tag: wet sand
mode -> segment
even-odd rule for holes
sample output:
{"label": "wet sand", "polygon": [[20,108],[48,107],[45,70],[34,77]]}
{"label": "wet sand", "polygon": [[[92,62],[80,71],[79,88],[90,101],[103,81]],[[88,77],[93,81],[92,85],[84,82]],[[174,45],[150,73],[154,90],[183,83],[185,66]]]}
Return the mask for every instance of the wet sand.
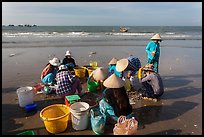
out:
{"label": "wet sand", "polygon": [[[62,59],[67,49],[71,50],[74,57],[78,65],[88,65],[89,60],[95,60],[98,62],[98,66],[107,67],[108,62],[114,57],[119,59],[127,57],[131,54],[140,58],[142,65],[145,65],[146,58],[145,47],[141,46],[122,46],[118,47],[114,46],[93,46],[83,47],[77,46],[79,47],[71,47],[67,48],[63,47],[58,48],[54,47],[30,48],[2,48],[2,134],[7,135],[11,135],[28,130],[34,130],[36,135],[44,135],[51,134],[46,131],[44,124],[39,115],[40,111],[45,107],[51,104],[60,103],[65,103],[62,99],[57,96],[52,95],[48,96],[43,94],[35,95],[34,98],[34,102],[38,105],[37,112],[30,113],[26,113],[24,109],[19,107],[17,94],[16,93],[17,88],[24,86],[33,86],[38,83],[40,83],[40,73],[49,60],[55,56]],[[201,48],[161,47],[161,55],[159,67],[159,72],[162,77],[165,89],[164,94],[158,102],[154,102],[149,100],[138,100],[134,106],[133,104],[134,111],[134,115],[139,121],[140,127],[138,130],[138,135],[201,135],[202,133],[202,52]],[[71,121],[69,121],[68,127],[65,132],[59,134],[64,135],[96,135],[91,129],[90,124],[87,130],[81,131],[75,131],[71,125]],[[106,126],[105,130],[105,134],[113,134],[112,132],[113,126]],[[94,51],[97,53],[89,58],[89,52]],[[86,82],[83,81],[83,90],[87,90],[86,86]],[[10,54],[16,54],[10,58]]]}

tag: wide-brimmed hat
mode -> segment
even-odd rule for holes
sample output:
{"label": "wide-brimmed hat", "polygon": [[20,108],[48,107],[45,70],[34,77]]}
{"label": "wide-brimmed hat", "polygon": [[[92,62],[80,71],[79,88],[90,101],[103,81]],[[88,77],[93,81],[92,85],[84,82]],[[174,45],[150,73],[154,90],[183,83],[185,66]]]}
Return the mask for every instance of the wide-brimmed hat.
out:
{"label": "wide-brimmed hat", "polygon": [[159,34],[157,33],[150,39],[155,40],[162,40]]}
{"label": "wide-brimmed hat", "polygon": [[60,62],[61,61],[57,58],[55,57],[51,60],[49,60],[49,63],[54,66],[59,66]]}
{"label": "wide-brimmed hat", "polygon": [[118,77],[114,72],[111,76],[106,79],[103,83],[104,86],[108,88],[120,88],[124,86],[125,84],[125,82],[119,77]]}
{"label": "wide-brimmed hat", "polygon": [[114,58],[112,58],[112,60],[107,64],[109,65],[113,65],[117,63],[118,59]]}
{"label": "wide-brimmed hat", "polygon": [[127,68],[128,64],[128,59],[122,59],[118,61],[117,61],[116,65],[116,69],[118,72],[122,72],[123,71]]}
{"label": "wide-brimmed hat", "polygon": [[60,65],[59,67],[59,71],[62,70],[66,70],[67,68],[67,66],[65,65]]}
{"label": "wide-brimmed hat", "polygon": [[93,71],[93,78],[98,81],[101,80],[103,80],[107,77],[105,71],[102,67],[101,67],[97,68],[97,69]]}
{"label": "wide-brimmed hat", "polygon": [[67,51],[66,52],[65,56],[71,56],[71,52],[69,50]]}

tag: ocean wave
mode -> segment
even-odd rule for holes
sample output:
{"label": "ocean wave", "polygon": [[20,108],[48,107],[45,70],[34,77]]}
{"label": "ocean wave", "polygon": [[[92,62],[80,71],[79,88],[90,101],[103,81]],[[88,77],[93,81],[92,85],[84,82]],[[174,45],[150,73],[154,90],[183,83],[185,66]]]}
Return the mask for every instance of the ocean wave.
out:
{"label": "ocean wave", "polygon": [[[52,32],[12,32],[3,32],[2,34],[2,38],[24,38],[46,38],[68,38],[66,37],[73,38],[95,38],[106,39],[107,37],[110,38],[121,38],[137,39],[148,40],[155,34],[151,32],[141,32],[137,33],[133,32],[122,33],[116,32],[108,32],[102,33],[96,32],[98,33],[92,32],[74,32],[76,31],[68,32],[58,32],[54,31]],[[200,39],[198,40],[202,39],[202,35],[196,34],[198,35],[190,34],[177,34],[174,32],[166,32],[162,34],[160,34],[163,40],[164,39],[168,39],[168,40],[172,39],[176,40],[181,39],[183,40],[188,39],[196,39],[194,40]]]}

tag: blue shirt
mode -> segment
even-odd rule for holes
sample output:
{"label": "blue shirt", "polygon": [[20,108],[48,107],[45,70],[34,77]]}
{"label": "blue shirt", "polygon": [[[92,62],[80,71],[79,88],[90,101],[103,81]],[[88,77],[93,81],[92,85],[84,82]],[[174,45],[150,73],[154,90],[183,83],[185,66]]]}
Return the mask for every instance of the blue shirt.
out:
{"label": "blue shirt", "polygon": [[[102,113],[106,115],[108,117],[112,119],[113,119],[116,123],[119,117],[116,116],[113,108],[107,101],[106,98],[106,93],[108,89],[107,87],[103,92],[102,97],[103,95],[103,99],[100,100],[99,104],[99,108],[101,112]],[[126,116],[127,119],[131,118],[133,113],[131,113]]]}
{"label": "blue shirt", "polygon": [[110,65],[108,69],[108,75],[109,77],[112,73],[113,70],[115,74],[119,77],[120,77],[121,73],[116,70],[116,65]]}
{"label": "blue shirt", "polygon": [[[148,43],[146,47],[146,51],[149,59],[153,59],[153,58],[157,60],[159,59],[160,53],[160,44],[158,43],[154,43],[156,42],[152,41]],[[156,51],[155,55],[154,56],[150,53],[154,51],[155,51]]]}

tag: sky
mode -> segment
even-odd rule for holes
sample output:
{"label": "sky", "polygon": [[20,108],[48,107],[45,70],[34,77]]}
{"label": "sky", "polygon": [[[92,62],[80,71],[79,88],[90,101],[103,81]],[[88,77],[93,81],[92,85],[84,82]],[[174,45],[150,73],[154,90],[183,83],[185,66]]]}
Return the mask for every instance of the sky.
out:
{"label": "sky", "polygon": [[26,24],[35,24],[39,26],[202,26],[202,2],[2,2],[2,25],[15,24],[13,25]]}

